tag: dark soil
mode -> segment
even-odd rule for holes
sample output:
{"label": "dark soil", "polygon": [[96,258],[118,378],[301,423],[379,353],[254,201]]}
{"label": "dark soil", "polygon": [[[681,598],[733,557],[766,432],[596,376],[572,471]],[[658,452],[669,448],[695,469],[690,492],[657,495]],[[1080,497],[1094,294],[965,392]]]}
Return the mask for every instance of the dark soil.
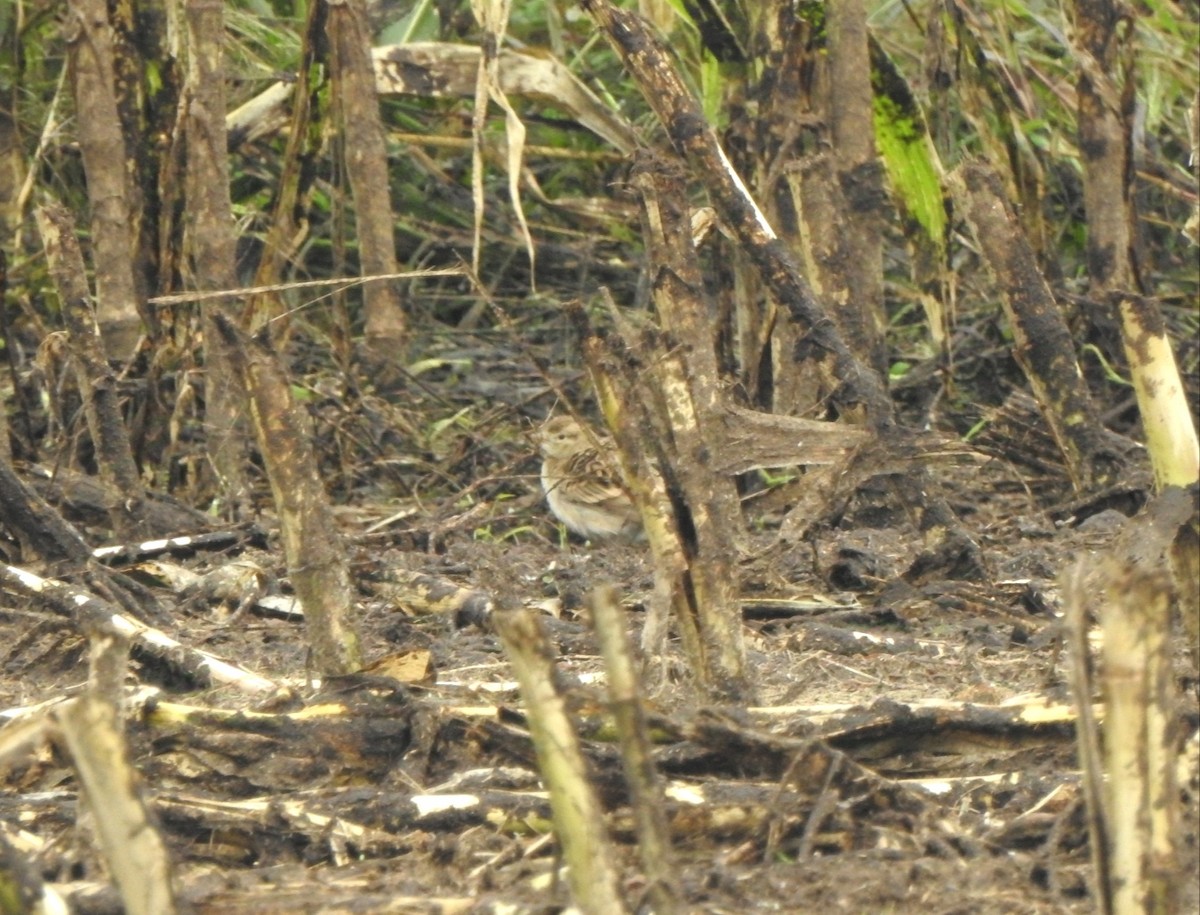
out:
{"label": "dark soil", "polygon": [[[563,686],[579,723],[631,908],[644,901],[647,888],[632,832],[617,752],[603,726],[602,665],[582,607],[591,588],[613,582],[623,596],[632,641],[637,644],[654,572],[643,546],[568,539],[543,509],[527,430],[551,408],[553,395],[518,353],[458,342],[434,354],[446,362],[401,390],[357,398],[343,388],[310,403],[318,446],[360,592],[356,621],[370,670],[316,687],[307,668],[303,626],[256,604],[230,619],[232,601],[199,587],[183,592],[148,561],[122,564],[172,608],[172,635],[281,684],[271,697],[224,685],[197,687],[174,664],[134,643],[129,683],[159,688],[129,711],[130,753],[173,855],[182,898],[202,912],[555,912],[568,898],[517,690],[488,615],[514,607],[536,608],[558,653]],[[780,544],[776,516],[747,504],[750,524],[739,574],[756,696],[753,708],[713,708],[703,701],[675,645],[646,681],[685,912],[1085,913],[1097,911],[1073,726],[1062,719],[1039,726],[1004,717],[1004,708],[1068,703],[1066,661],[1059,651],[1060,576],[1080,559],[1110,548],[1137,508],[1139,487],[1075,507],[1061,467],[1032,471],[1011,447],[938,464],[934,474],[984,551],[993,580],[903,580],[922,543],[889,479],[881,478],[808,544]],[[8,755],[1,821],[7,841],[85,912],[115,911],[118,904],[68,760],[54,742]],[[5,640],[0,698],[10,717],[37,717],[31,706],[76,695],[86,679],[87,644],[74,623],[9,592],[0,611]],[[1195,681],[1180,641],[1182,809],[1184,911],[1197,911],[1197,797]],[[262,571],[247,600],[288,589],[265,486],[258,545],[159,554],[155,561],[204,573],[242,558]],[[181,707],[293,713],[326,705],[334,714],[262,719],[188,718]],[[424,573],[466,590],[434,601],[404,573]],[[974,419],[964,414],[940,418],[947,429]],[[578,391],[579,373],[556,376]],[[438,796],[456,805],[435,811]]]}

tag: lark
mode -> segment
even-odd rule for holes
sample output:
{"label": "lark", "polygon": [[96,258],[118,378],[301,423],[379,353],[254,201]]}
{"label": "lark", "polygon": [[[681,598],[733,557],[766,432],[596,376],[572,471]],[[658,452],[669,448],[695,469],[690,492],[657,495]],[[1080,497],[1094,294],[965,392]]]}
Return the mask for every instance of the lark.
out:
{"label": "lark", "polygon": [[619,537],[635,538],[641,531],[640,517],[611,466],[594,446],[586,431],[573,418],[564,415],[551,418],[538,431],[536,439],[544,459],[541,470],[541,482],[551,511],[567,528],[587,539]]}

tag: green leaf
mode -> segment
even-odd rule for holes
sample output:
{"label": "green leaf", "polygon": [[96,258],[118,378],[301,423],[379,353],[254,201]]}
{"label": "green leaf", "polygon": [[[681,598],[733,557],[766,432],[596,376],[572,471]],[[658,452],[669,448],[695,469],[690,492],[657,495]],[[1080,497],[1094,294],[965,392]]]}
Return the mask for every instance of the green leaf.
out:
{"label": "green leaf", "polygon": [[939,171],[932,146],[922,127],[889,98],[877,96],[875,100],[875,124],[877,144],[894,191],[905,212],[922,227],[930,238],[940,245],[945,236],[947,222]]}
{"label": "green leaf", "polygon": [[702,107],[706,121],[711,125],[718,127],[722,119],[723,106],[724,86],[720,62],[705,50],[701,58],[701,67]]}
{"label": "green leaf", "polygon": [[941,176],[942,171],[922,113],[906,82],[884,50],[873,40],[871,44],[872,78],[874,93],[874,122],[877,146],[899,205],[907,216],[922,228],[939,250],[945,245],[947,218]]}
{"label": "green leaf", "polygon": [[403,44],[420,41],[437,40],[439,33],[439,24],[437,10],[429,0],[419,0],[408,13],[385,27],[379,32],[376,43],[380,45]]}
{"label": "green leaf", "polygon": [[430,358],[420,360],[408,366],[407,370],[410,375],[416,377],[430,371],[442,368],[458,368],[469,369],[472,364],[472,360],[463,358],[455,359]]}
{"label": "green leaf", "polygon": [[472,411],[472,407],[468,406],[460,410],[451,416],[438,420],[431,424],[429,439],[434,440],[449,428],[457,424]]}

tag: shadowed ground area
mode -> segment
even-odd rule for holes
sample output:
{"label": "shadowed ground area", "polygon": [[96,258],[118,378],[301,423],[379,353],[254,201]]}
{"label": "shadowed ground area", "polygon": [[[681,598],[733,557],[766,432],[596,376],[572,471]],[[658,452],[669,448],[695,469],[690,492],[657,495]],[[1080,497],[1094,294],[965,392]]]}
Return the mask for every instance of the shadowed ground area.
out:
{"label": "shadowed ground area", "polygon": [[[489,615],[518,605],[537,609],[553,646],[630,904],[646,893],[621,768],[605,712],[603,666],[583,608],[589,590],[609,582],[619,589],[630,635],[637,644],[654,575],[644,546],[618,542],[588,544],[565,534],[545,511],[529,431],[552,405],[544,379],[503,347],[459,341],[406,390],[360,398],[316,396],[308,405],[339,526],[350,548],[367,672],[314,686],[306,666],[303,626],[287,613],[288,586],[265,490],[259,494],[260,521],[204,548],[169,549],[112,563],[160,595],[173,637],[269,678],[279,688],[263,694],[228,684],[199,688],[175,656],[133,644],[127,728],[132,757],[175,862],[183,898],[209,912],[364,912],[559,911],[568,901],[520,699]],[[981,544],[994,580],[903,580],[921,540],[887,476],[876,479],[807,543],[783,543],[761,479],[745,486],[748,543],[739,563],[745,630],[757,694],[752,708],[708,707],[688,678],[676,640],[644,684],[685,909],[693,911],[1093,912],[1091,865],[1060,632],[1060,575],[1078,559],[1112,547],[1139,505],[1137,485],[1076,513],[1047,437],[1030,424],[1021,448],[989,441],[937,465],[950,502]],[[68,765],[45,747],[8,760],[2,815],[8,838],[84,911],[106,911],[116,902]],[[13,710],[74,695],[86,677],[87,643],[70,620],[8,597],[0,697]],[[1187,849],[1195,851],[1197,837],[1196,684],[1180,638],[1177,671],[1184,688],[1178,735]],[[87,531],[86,504],[59,492],[59,506]],[[556,370],[554,376],[588,408],[578,372]],[[330,391],[336,377],[314,363],[306,385]],[[1185,891],[1186,908],[1197,904],[1194,853]],[[948,430],[971,419],[965,416],[944,415]]]}

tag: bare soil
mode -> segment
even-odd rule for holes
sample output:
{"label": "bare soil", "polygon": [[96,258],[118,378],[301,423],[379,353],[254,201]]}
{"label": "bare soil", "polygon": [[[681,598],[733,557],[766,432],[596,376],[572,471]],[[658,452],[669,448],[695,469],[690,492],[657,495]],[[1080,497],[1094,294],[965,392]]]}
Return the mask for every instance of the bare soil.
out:
{"label": "bare soil", "polygon": [[[583,608],[588,590],[607,582],[619,588],[636,645],[654,575],[646,551],[634,543],[583,543],[567,537],[546,514],[536,480],[537,459],[523,433],[552,406],[540,376],[455,369],[452,357],[497,365],[508,357],[486,349],[446,352],[446,365],[400,391],[312,400],[316,436],[360,591],[356,620],[371,669],[360,676],[312,685],[301,624],[254,605],[231,621],[229,604],[200,589],[184,600],[147,561],[124,563],[173,610],[172,635],[281,684],[273,696],[253,695],[228,685],[197,685],[167,660],[134,644],[129,683],[160,690],[129,711],[130,752],[176,863],[181,898],[199,912],[557,912],[569,902],[518,694],[488,616],[514,606],[537,607],[559,656],[563,686],[576,715],[631,909],[644,903],[646,889],[614,743],[604,726],[602,668]],[[649,667],[646,689],[664,783],[684,912],[1084,913],[1097,910],[1072,723],[1056,718],[1040,724],[1004,710],[1067,704],[1065,661],[1058,651],[1061,574],[1079,560],[1109,548],[1138,506],[1137,486],[1075,511],[1060,467],[1037,477],[1013,452],[938,465],[935,476],[985,551],[992,581],[904,580],[921,540],[885,477],[806,544],[780,544],[777,516],[747,503],[750,528],[740,568],[747,640],[757,695],[751,708],[712,708],[686,675],[678,649]],[[52,742],[7,760],[0,821],[10,842],[85,913],[120,909],[68,761]],[[73,623],[8,594],[3,600],[0,705],[13,710],[72,696],[86,678],[87,643]],[[1196,681],[1180,642],[1179,669],[1184,911],[1198,911],[1196,755]],[[242,558],[266,572],[264,592],[288,592],[265,487],[259,541],[248,535],[222,551],[166,551],[155,560],[203,573]],[[187,716],[179,707],[276,712],[275,720]],[[431,598],[406,572],[433,576],[464,591]],[[463,404],[473,406],[468,420],[446,422]],[[329,718],[294,713],[328,707]],[[575,391],[578,374],[560,376]]]}

